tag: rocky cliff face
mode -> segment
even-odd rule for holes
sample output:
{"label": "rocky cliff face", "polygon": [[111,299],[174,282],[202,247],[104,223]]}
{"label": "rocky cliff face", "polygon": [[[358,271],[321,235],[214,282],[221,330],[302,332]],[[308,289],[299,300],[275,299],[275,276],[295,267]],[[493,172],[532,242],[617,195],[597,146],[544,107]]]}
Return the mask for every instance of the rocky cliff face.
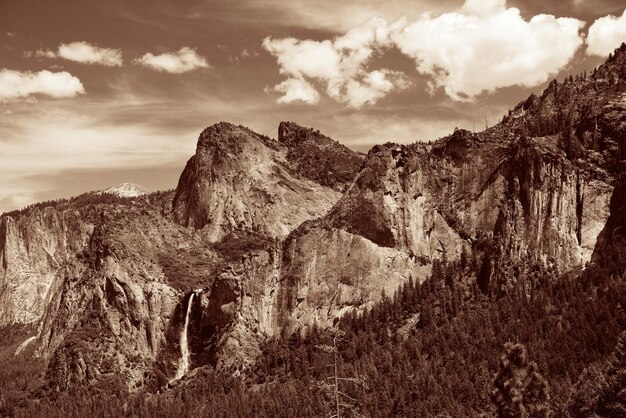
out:
{"label": "rocky cliff face", "polygon": [[181,176],[173,204],[174,218],[183,225],[201,229],[211,242],[218,241],[230,233],[258,234],[281,239],[306,220],[324,215],[341,196],[337,191],[312,181],[292,166],[287,158],[290,148],[245,128],[225,123],[220,123],[206,129],[200,136],[196,153],[189,161]]}
{"label": "rocky cliff face", "polygon": [[379,299],[382,293],[392,294],[402,283],[410,278],[421,281],[427,276],[432,259],[445,257],[456,258],[464,244],[463,240],[448,224],[434,203],[435,197],[426,186],[424,168],[420,163],[419,154],[410,148],[391,144],[372,149],[353,183],[341,199],[326,216],[317,221],[304,224],[290,235],[284,246],[283,262],[278,303],[282,324],[294,328],[300,328],[315,323],[324,326],[332,325],[337,317],[352,309],[363,309]]}
{"label": "rocky cliff face", "polygon": [[93,228],[89,213],[77,211],[60,212],[53,208],[37,208],[22,216],[3,216],[0,220],[0,327],[14,323],[30,323],[39,319],[44,311],[49,289],[58,270],[76,253],[83,249]]}
{"label": "rocky cliff face", "polygon": [[499,215],[499,222],[495,231],[496,235],[501,238],[504,252],[519,259],[539,260],[545,265],[553,264],[562,271],[584,265],[590,261],[598,236],[609,216],[609,201],[612,193],[614,177],[602,169],[581,166],[565,157],[564,152],[556,148],[548,139],[516,143],[506,167],[509,172],[506,193],[512,197],[506,204]]}
{"label": "rocky cliff face", "polygon": [[[162,256],[180,246],[188,247],[193,245],[193,240],[186,236],[184,230],[163,219],[156,210],[144,205],[102,207],[86,246],[56,272],[49,294],[49,301],[39,327],[36,342],[38,353],[48,359],[47,376],[51,389],[63,390],[82,384],[120,387],[132,391],[149,383],[154,384],[159,381],[156,371],[171,372],[176,364],[177,340],[174,335],[181,324],[181,302],[184,292],[178,283],[170,279],[169,264],[162,261]],[[160,368],[154,369],[157,363],[163,364]]]}
{"label": "rocky cliff face", "polygon": [[[95,194],[2,217],[6,277],[24,286],[29,284],[13,271],[31,268],[45,258],[34,252],[34,264],[26,257],[19,259],[13,255],[12,246],[30,246],[30,251],[38,250],[37,243],[50,253],[48,241],[63,238],[65,230],[53,221],[44,233],[16,236],[15,218],[31,229],[40,213],[50,213],[52,218],[76,216],[77,228],[84,232],[66,231],[77,242],[64,252],[65,259],[41,267],[42,276],[33,275],[36,280],[45,280],[46,290],[39,295],[24,287],[25,294],[3,291],[2,296],[13,303],[37,297],[38,310],[27,307],[22,311],[31,313],[26,322],[41,321],[34,342],[38,353],[48,359],[48,380],[52,388],[63,390],[77,384],[116,385],[132,390],[149,385],[160,385],[173,374],[180,353],[179,338],[189,293],[193,290],[197,295],[191,308],[190,340],[192,347],[192,367],[209,363],[235,370],[257,357],[259,339],[280,331],[276,304],[281,260],[281,239],[302,222],[323,215],[340,197],[339,189],[345,188],[345,172],[360,164],[361,157],[326,137],[319,148],[314,147],[311,138],[287,145],[259,135],[245,128],[223,123],[206,129],[199,139],[198,152],[189,162],[174,196],[165,194],[128,198],[105,194]],[[338,172],[333,187],[319,185],[304,168],[326,153],[351,156],[345,168],[338,160],[328,169]],[[299,147],[306,147],[309,156],[294,163],[288,153]],[[165,202],[173,197],[173,211]],[[310,132],[291,124],[290,128]]]}
{"label": "rocky cliff face", "polygon": [[[164,215],[160,204],[163,199],[171,199],[172,193],[159,197],[129,200],[127,205],[99,205],[94,227],[84,248],[56,272],[49,293],[48,302],[34,341],[38,354],[48,359],[47,380],[51,389],[62,390],[83,384],[114,387],[132,391],[142,388],[158,389],[174,375],[181,352],[180,335],[186,316],[186,305],[191,291],[196,291],[206,299],[210,294],[215,300],[220,295],[221,271],[238,256],[234,248],[212,247],[202,235],[181,226]],[[219,334],[217,329],[212,331],[198,352],[195,365],[215,362],[215,357],[202,356],[204,347],[217,350],[207,341]]]}
{"label": "rocky cliff face", "polygon": [[610,215],[602,231],[598,237],[598,242],[594,252],[592,260],[599,265],[607,267],[624,272],[624,266],[626,266],[626,179],[622,176],[615,187],[610,204]]}
{"label": "rocky cliff face", "polygon": [[241,369],[258,354],[258,341],[265,336],[276,335],[285,324],[277,300],[281,292],[282,240],[302,223],[319,218],[326,214],[349,185],[362,162],[362,157],[320,133],[288,122],[280,123],[277,142],[244,128],[225,123],[212,126],[201,134],[196,155],[190,160],[181,177],[174,201],[174,219],[183,224],[195,227],[206,240],[217,243],[218,250],[228,254],[229,262],[216,276],[214,284],[201,296],[205,308],[195,326],[201,336],[194,344],[208,348],[198,361],[210,361],[232,369]]}
{"label": "rocky cliff face", "polygon": [[364,158],[320,133],[289,123],[281,123],[276,141],[243,127],[221,122],[202,131],[195,156],[188,161],[175,192],[127,198],[93,194],[54,204],[46,204],[0,217],[0,325],[18,322],[37,322],[36,351],[48,360],[47,375],[52,388],[64,389],[78,383],[120,385],[132,391],[144,386],[157,388],[173,376],[180,353],[180,333],[189,307],[188,333],[192,368],[209,364],[236,372],[244,370],[259,354],[259,341],[266,337],[311,326],[330,326],[347,311],[364,309],[408,280],[424,280],[435,259],[455,259],[480,248],[483,267],[477,280],[483,292],[504,291],[516,275],[507,271],[511,264],[537,263],[559,273],[581,268],[590,262],[624,266],[624,170],[626,122],[626,45],[591,77],[551,84],[541,96],[532,96],[514,109],[501,123],[479,134],[461,130],[431,143],[375,146]]}

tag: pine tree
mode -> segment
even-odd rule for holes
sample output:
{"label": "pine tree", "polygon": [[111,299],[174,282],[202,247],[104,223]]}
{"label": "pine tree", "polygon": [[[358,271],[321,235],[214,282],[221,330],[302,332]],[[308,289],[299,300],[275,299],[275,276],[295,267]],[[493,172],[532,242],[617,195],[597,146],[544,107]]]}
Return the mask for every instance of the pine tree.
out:
{"label": "pine tree", "polygon": [[492,400],[495,404],[498,416],[507,418],[511,417],[549,417],[549,410],[547,404],[549,397],[548,384],[539,371],[538,366],[533,362],[529,362],[526,349],[522,344],[515,344],[508,342],[505,346],[505,351],[501,357],[499,370],[494,379],[495,388],[492,393]]}

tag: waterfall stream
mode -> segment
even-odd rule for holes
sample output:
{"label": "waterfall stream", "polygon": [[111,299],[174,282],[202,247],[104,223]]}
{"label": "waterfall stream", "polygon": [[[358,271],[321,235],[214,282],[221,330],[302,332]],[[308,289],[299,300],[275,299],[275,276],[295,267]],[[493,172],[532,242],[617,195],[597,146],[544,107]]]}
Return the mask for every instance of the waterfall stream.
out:
{"label": "waterfall stream", "polygon": [[184,326],[180,336],[181,357],[179,361],[178,366],[174,380],[180,379],[189,371],[190,361],[190,353],[188,341],[188,328],[190,315],[194,297],[195,297],[195,293],[191,293],[188,301],[186,313]]}

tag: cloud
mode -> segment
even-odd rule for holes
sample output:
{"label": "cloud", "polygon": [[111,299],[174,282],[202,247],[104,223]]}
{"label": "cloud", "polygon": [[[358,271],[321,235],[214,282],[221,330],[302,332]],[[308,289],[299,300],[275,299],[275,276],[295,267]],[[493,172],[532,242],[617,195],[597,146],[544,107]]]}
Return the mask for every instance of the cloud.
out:
{"label": "cloud", "polygon": [[81,82],[78,78],[67,72],[52,72],[45,70],[37,72],[23,72],[6,69],[0,69],[0,102],[24,98],[37,94],[44,95],[56,98],[70,97],[85,93],[84,88]]}
{"label": "cloud", "polygon": [[[393,47],[415,61],[417,72],[430,76],[429,89],[432,93],[441,87],[448,96],[457,101],[467,101],[484,92],[492,92],[499,88],[517,85],[531,87],[544,82],[567,64],[583,42],[580,31],[584,25],[582,21],[571,18],[559,18],[549,15],[537,15],[528,21],[523,18],[518,8],[506,8],[506,0],[467,0],[460,9],[433,17],[429,12],[412,21],[402,19],[390,25],[381,18],[375,18],[331,40],[314,41],[291,38],[279,39],[265,38],[262,46],[276,58],[280,73],[290,78],[325,84],[329,96],[352,107],[372,104],[391,92],[408,87],[405,74],[387,69],[368,71],[366,67]],[[287,103],[289,97],[296,97],[281,83],[284,95],[280,100]]]}
{"label": "cloud", "polygon": [[[380,0],[339,1],[333,0],[292,0],[288,1],[280,0],[240,0],[236,2],[229,2],[229,7],[234,9],[228,21],[248,26],[258,24],[264,27],[282,26],[286,28],[300,27],[320,31],[344,33],[376,16],[380,17],[388,21],[394,21],[403,16],[415,17],[428,10],[434,13],[439,13],[454,7],[460,1],[456,0],[419,1],[411,0],[396,0],[392,1]],[[205,10],[203,16],[209,14],[211,10]]]}
{"label": "cloud", "polygon": [[592,55],[606,56],[614,51],[614,49],[620,46],[622,42],[626,42],[626,8],[621,17],[610,15],[597,19],[591,26],[587,38],[587,54]]}
{"label": "cloud", "polygon": [[185,73],[200,68],[212,68],[204,57],[198,55],[194,49],[187,47],[182,47],[179,51],[171,53],[165,53],[158,55],[154,55],[151,53],[147,53],[133,62],[136,64],[142,65],[154,70],[169,73]]}
{"label": "cloud", "polygon": [[88,64],[97,64],[107,66],[122,66],[122,53],[120,49],[101,48],[90,44],[86,42],[73,42],[68,44],[61,44],[58,49],[57,55],[62,58],[72,61]]}
{"label": "cloud", "polygon": [[244,48],[241,52],[240,54],[241,58],[252,58],[257,57],[260,55],[259,52],[255,51],[256,50],[251,50]]}
{"label": "cloud", "polygon": [[30,51],[28,51],[24,53],[25,57],[29,57],[34,56],[40,58],[55,58],[58,56],[57,55],[54,51],[46,50],[39,49],[34,52]]}
{"label": "cloud", "polygon": [[302,101],[308,104],[316,104],[319,100],[319,94],[313,86],[305,80],[297,78],[290,78],[285,80],[271,89],[267,89],[267,91],[273,91],[284,94],[278,99],[278,103],[290,103],[296,101]]}
{"label": "cloud", "polygon": [[316,82],[324,86],[327,94],[335,100],[355,108],[374,103],[391,91],[405,88],[409,85],[403,73],[386,69],[369,71],[366,67],[378,51],[389,46],[389,27],[383,19],[375,18],[332,40],[315,41],[290,38],[280,39],[264,38],[263,48],[275,57],[280,67],[280,72],[289,78],[272,89],[284,94],[277,102],[286,103],[297,100],[302,100],[308,103],[314,103],[318,100],[304,100],[302,96],[310,99],[312,95],[300,95],[305,82],[310,93],[314,88],[309,82]]}
{"label": "cloud", "polygon": [[447,95],[456,100],[469,100],[485,91],[491,92],[499,88],[516,85],[531,87],[546,81],[568,63],[583,42],[579,32],[584,22],[570,18],[556,18],[550,15],[536,15],[528,21],[523,19],[518,8],[506,8],[505,0],[467,0],[460,10],[435,17],[425,14],[415,21],[404,23],[402,29],[392,35],[394,42],[404,54],[414,59],[419,72],[432,77],[431,89],[443,88]]}
{"label": "cloud", "polygon": [[122,53],[120,49],[103,48],[96,45],[92,45],[83,41],[78,41],[65,44],[61,44],[56,51],[47,50],[27,51],[24,53],[24,57],[55,58],[60,58],[84,64],[94,64],[106,66],[121,66],[123,62],[122,57]]}

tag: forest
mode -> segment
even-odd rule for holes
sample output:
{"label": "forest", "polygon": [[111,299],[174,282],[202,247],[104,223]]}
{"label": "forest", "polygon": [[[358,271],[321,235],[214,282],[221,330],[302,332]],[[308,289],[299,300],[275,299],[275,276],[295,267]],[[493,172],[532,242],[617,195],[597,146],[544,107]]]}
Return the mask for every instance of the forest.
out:
{"label": "forest", "polygon": [[[11,357],[4,352],[0,367],[0,415],[21,417],[110,416],[167,416],[273,417],[366,416],[429,416],[448,417],[471,416],[539,417],[552,416],[626,416],[626,312],[626,288],[624,272],[591,266],[580,274],[557,275],[539,266],[516,270],[520,280],[506,292],[483,291],[479,286],[480,260],[464,254],[458,262],[435,261],[431,276],[421,284],[410,280],[393,295],[383,295],[380,302],[362,314],[347,314],[330,331],[315,327],[264,341],[262,355],[254,367],[238,378],[207,366],[196,370],[176,386],[162,393],[127,394],[115,389],[77,388],[70,393],[57,393],[38,385],[37,372],[42,367],[27,356]],[[13,329],[13,340],[21,332]]]}

